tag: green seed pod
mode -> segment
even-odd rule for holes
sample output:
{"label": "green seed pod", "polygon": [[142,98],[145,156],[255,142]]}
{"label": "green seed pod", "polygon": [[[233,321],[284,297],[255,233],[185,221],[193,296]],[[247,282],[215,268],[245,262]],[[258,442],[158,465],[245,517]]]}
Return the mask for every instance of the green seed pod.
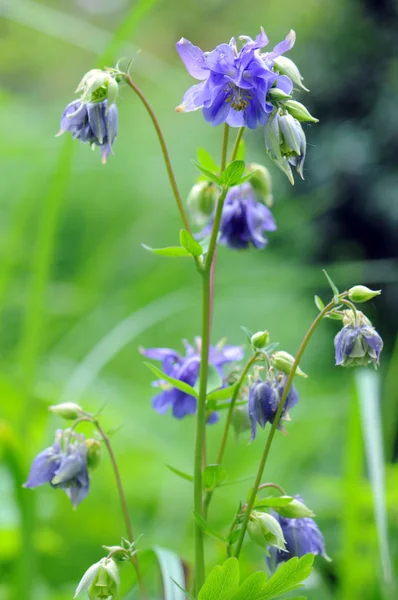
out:
{"label": "green seed pod", "polygon": [[372,290],[362,285],[358,285],[353,287],[348,290],[348,296],[351,301],[357,303],[364,303],[381,294],[381,290]]}
{"label": "green seed pod", "polygon": [[304,105],[299,102],[292,100],[287,100],[284,104],[284,108],[288,110],[289,114],[296,119],[301,122],[307,122],[316,123],[320,121],[312,116]]}

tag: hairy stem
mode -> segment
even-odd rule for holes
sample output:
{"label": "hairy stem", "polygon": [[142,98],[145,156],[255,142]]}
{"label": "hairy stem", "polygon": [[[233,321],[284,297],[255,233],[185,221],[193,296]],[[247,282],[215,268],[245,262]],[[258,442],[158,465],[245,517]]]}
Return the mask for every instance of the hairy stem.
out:
{"label": "hairy stem", "polygon": [[283,393],[274,421],[270,430],[262,456],[260,462],[257,474],[247,506],[243,523],[234,553],[234,556],[238,558],[241,550],[250,517],[258,490],[261,484],[264,469],[281,415],[295,374],[300,361],[308,343],[317,326],[330,309],[332,309],[335,304],[333,300],[319,313],[311,325],[304,337],[296,356],[285,386]]}
{"label": "hairy stem", "polygon": [[127,73],[125,76],[125,80],[128,84],[138,96],[144,105],[150,117],[158,137],[171,186],[184,226],[187,231],[191,232],[191,230],[187,216],[183,205],[170,159],[169,154],[163,134],[156,116],[153,110],[142,91],[140,89]]}

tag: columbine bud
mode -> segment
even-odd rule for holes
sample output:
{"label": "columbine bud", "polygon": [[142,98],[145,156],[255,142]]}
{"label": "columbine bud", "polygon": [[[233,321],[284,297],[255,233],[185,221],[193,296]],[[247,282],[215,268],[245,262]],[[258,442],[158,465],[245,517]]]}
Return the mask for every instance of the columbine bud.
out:
{"label": "columbine bud", "polygon": [[97,102],[101,102],[106,99],[108,100],[107,107],[107,111],[116,100],[118,95],[118,84],[109,72],[98,69],[94,69],[85,74],[76,90],[76,93],[82,93],[80,100],[82,103]]}
{"label": "columbine bud", "polygon": [[252,163],[246,166],[249,173],[254,173],[250,179],[250,183],[252,187],[267,207],[272,207],[273,203],[272,188],[272,181],[271,176],[268,170],[265,166],[256,163]]}
{"label": "columbine bud", "polygon": [[255,511],[251,513],[247,529],[250,537],[257,544],[263,548],[270,546],[274,547],[280,550],[284,551],[286,542],[280,525],[276,518],[269,514]]}
{"label": "columbine bud", "polygon": [[372,362],[376,369],[379,364],[380,354],[383,348],[383,341],[369,320],[362,312],[356,311],[348,310],[344,312],[343,322],[345,326],[336,336],[334,341],[336,357],[336,365],[346,367],[365,366]]}
{"label": "columbine bud", "polygon": [[58,405],[49,406],[49,410],[54,413],[58,416],[64,419],[69,420],[74,420],[80,417],[82,413],[82,408],[78,404],[70,402],[66,402]]}
{"label": "columbine bud", "polygon": [[272,102],[278,102],[290,99],[293,97],[289,94],[288,94],[281,89],[276,87],[270,89],[268,93],[268,97],[271,101]]}
{"label": "columbine bud", "polygon": [[284,506],[276,507],[273,509],[277,512],[283,517],[288,518],[311,518],[316,516],[304,503],[301,499],[294,498],[290,503]]}
{"label": "columbine bud", "polygon": [[277,108],[270,116],[264,129],[265,135],[265,143],[268,154],[273,161],[287,176],[292,186],[294,182],[291,166],[294,166],[303,179],[303,170],[306,153],[306,136],[299,121],[286,112],[286,113]]}
{"label": "columbine bud", "polygon": [[[271,363],[274,368],[288,375],[289,375],[292,369],[293,365],[295,361],[294,357],[288,353],[284,351],[277,351],[271,355]],[[308,377],[300,368],[298,365],[294,374],[304,377]]]}
{"label": "columbine bud", "polygon": [[232,425],[234,429],[237,436],[251,428],[248,410],[248,405],[246,404],[244,405],[236,406],[233,411],[232,416]]}
{"label": "columbine bud", "polygon": [[304,105],[296,101],[292,100],[289,100],[282,105],[287,109],[290,115],[296,119],[301,122],[309,122],[316,123],[320,120],[312,116]]}
{"label": "columbine bud", "polygon": [[353,287],[348,290],[348,296],[350,300],[356,303],[364,303],[381,294],[381,290],[372,290],[362,285],[358,285]]}
{"label": "columbine bud", "polygon": [[99,441],[93,438],[85,439],[85,441],[87,448],[87,466],[91,469],[95,469],[99,465],[101,457],[101,445]]}
{"label": "columbine bud", "polygon": [[108,600],[116,600],[119,596],[120,580],[118,567],[113,559],[104,558],[90,567],[83,576],[76,590],[74,599],[84,592],[88,593],[90,600],[98,600],[106,598]]}
{"label": "columbine bud", "polygon": [[261,349],[268,345],[270,341],[270,337],[269,333],[266,329],[265,331],[261,331],[256,333],[252,335],[250,341],[253,348],[257,349]]}
{"label": "columbine bud", "polygon": [[302,83],[303,79],[298,68],[294,62],[290,59],[284,56],[280,56],[274,59],[274,66],[277,71],[281,74],[287,75],[291,80],[296,87],[300,89],[305,91],[309,91]]}
{"label": "columbine bud", "polygon": [[209,218],[214,210],[218,194],[217,188],[215,184],[207,181],[200,181],[194,185],[189,194],[187,199],[187,203],[194,222],[199,228],[208,223]]}

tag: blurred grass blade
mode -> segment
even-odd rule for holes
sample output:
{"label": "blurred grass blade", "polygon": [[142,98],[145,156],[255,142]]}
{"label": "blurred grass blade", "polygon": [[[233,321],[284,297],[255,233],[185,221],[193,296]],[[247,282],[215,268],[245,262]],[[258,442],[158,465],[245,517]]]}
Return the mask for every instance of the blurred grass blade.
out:
{"label": "blurred grass blade", "polygon": [[180,292],[175,292],[158,299],[133,313],[113,327],[106,335],[102,337],[76,368],[67,382],[65,389],[59,402],[78,401],[89,386],[95,379],[103,367],[127,345],[133,341],[136,337],[151,327],[182,310],[188,304],[188,297]]}
{"label": "blurred grass blade", "polygon": [[392,582],[392,565],[389,551],[386,502],[384,462],[380,407],[380,387],[378,374],[374,371],[361,369],[356,372],[356,383],[360,407],[362,427],[369,477],[372,490],[381,564],[384,582],[388,584]]}
{"label": "blurred grass blade", "polygon": [[181,559],[173,551],[156,546],[153,548],[157,557],[162,575],[163,583],[164,600],[185,600],[186,596],[183,590],[186,586],[183,565]]}

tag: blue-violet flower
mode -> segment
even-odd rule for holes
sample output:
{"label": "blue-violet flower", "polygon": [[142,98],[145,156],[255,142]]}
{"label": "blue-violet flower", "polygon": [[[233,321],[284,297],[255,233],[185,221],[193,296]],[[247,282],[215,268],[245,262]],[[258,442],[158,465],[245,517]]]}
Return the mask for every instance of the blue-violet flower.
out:
{"label": "blue-violet flower", "polygon": [[380,354],[383,348],[383,341],[371,323],[362,312],[358,311],[354,314],[353,310],[346,310],[343,319],[344,327],[336,336],[334,342],[335,346],[336,364],[344,367],[363,366],[373,363],[375,369],[379,364]]}
{"label": "blue-violet flower", "polygon": [[[148,357],[162,362],[162,369],[165,374],[195,387],[199,376],[200,364],[201,338],[197,337],[193,346],[184,340],[186,352],[184,357],[176,351],[168,348],[141,349],[142,354]],[[173,416],[179,419],[196,412],[196,398],[170,385],[166,381],[159,380],[153,384],[163,390],[153,398],[152,403],[154,409],[161,414],[165,414],[171,406]],[[224,366],[229,363],[241,360],[243,356],[243,348],[236,346],[226,345],[222,342],[214,346],[209,347],[209,362],[218,372],[222,379],[225,375]],[[208,423],[214,423],[218,418],[216,413],[211,413]]]}

